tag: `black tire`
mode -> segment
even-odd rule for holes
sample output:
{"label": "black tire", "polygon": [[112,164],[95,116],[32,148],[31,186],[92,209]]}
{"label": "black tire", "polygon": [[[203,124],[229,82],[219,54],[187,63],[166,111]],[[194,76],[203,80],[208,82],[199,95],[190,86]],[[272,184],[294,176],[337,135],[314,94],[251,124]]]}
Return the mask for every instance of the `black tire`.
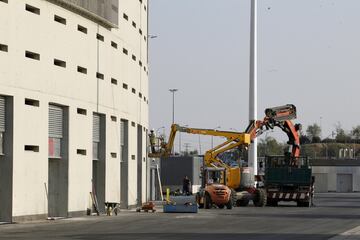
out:
{"label": "black tire", "polygon": [[196,196],[196,201],[198,205],[199,208],[204,208],[204,203],[200,203],[201,201],[200,202],[201,198],[200,193],[197,193]]}
{"label": "black tire", "polygon": [[229,201],[226,205],[227,210],[228,209],[232,209],[233,207],[233,202],[231,197]]}
{"label": "black tire", "polygon": [[232,201],[233,206],[236,206],[237,198],[237,196],[235,195],[237,195],[235,190],[233,189],[231,189],[231,197],[230,197]]}
{"label": "black tire", "polygon": [[209,194],[207,193],[205,193],[204,202],[204,208],[206,209],[210,209],[212,206],[211,198]]}
{"label": "black tire", "polygon": [[254,205],[257,207],[262,207],[266,206],[267,200],[267,195],[265,189],[264,189],[258,188],[260,189],[256,189],[255,194],[253,201]]}
{"label": "black tire", "polygon": [[236,201],[236,205],[237,207],[241,207],[248,206],[249,202],[249,199],[241,199]]}
{"label": "black tire", "polygon": [[219,209],[223,209],[225,206],[223,204],[219,204],[218,207]]}
{"label": "black tire", "polygon": [[271,206],[274,207],[278,206],[278,201],[277,200],[269,199],[267,201],[267,206]]}
{"label": "black tire", "polygon": [[298,201],[297,204],[298,207],[310,207],[310,202],[308,201]]}

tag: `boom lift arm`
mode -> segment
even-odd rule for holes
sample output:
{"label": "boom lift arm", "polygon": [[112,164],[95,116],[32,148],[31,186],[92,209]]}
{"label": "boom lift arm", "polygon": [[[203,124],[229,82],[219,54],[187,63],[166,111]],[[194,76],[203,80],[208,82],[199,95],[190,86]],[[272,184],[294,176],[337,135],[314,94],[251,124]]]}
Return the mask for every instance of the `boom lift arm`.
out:
{"label": "boom lift arm", "polygon": [[[149,157],[157,158],[170,156],[177,131],[192,134],[226,137],[226,141],[212,149],[207,151],[204,156],[204,162],[206,166],[225,167],[228,172],[227,177],[228,186],[236,190],[240,185],[240,167],[231,167],[226,164],[220,159],[218,158],[219,154],[238,147],[248,147],[253,140],[264,132],[275,127],[278,127],[287,134],[288,138],[289,138],[288,143],[292,148],[291,155],[295,161],[300,154],[300,145],[298,131],[301,127],[300,123],[295,125],[290,121],[296,118],[296,107],[290,104],[283,106],[265,109],[265,116],[263,120],[254,121],[250,123],[245,132],[217,131],[219,130],[193,128],[183,127],[176,124],[172,125],[168,143],[163,143],[158,152],[149,153]],[[291,164],[297,165],[296,161]]]}
{"label": "boom lift arm", "polygon": [[175,138],[177,132],[182,132],[190,134],[204,135],[213,136],[224,137],[228,140],[226,142],[216,147],[217,151],[220,148],[232,143],[232,145],[230,145],[225,148],[220,152],[211,154],[216,156],[220,153],[229,150],[227,149],[232,149],[240,145],[250,145],[250,135],[246,133],[233,132],[229,131],[221,131],[210,129],[191,128],[185,127],[180,126],[176,124],[171,125],[171,130],[168,142],[163,144],[157,152],[149,153],[149,157],[157,158],[162,157],[166,157],[170,156],[172,147],[173,147]]}

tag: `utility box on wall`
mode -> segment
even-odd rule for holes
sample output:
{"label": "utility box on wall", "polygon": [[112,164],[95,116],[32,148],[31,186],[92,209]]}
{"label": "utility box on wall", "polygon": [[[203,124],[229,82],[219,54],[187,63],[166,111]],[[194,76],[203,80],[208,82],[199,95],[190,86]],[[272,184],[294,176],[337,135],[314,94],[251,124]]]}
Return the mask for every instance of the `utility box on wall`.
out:
{"label": "utility box on wall", "polygon": [[161,158],[160,165],[160,171],[161,181],[163,188],[163,192],[166,192],[166,188],[169,188],[172,193],[178,190],[182,190],[183,180],[186,175],[190,179],[193,193],[197,192],[201,184],[201,168],[203,164],[203,156],[171,156],[173,157]]}

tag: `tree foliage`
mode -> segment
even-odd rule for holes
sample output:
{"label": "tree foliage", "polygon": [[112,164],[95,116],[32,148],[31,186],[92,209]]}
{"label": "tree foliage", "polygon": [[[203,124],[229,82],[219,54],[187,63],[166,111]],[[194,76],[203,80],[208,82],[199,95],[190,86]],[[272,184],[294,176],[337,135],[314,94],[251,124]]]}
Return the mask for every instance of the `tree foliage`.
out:
{"label": "tree foliage", "polygon": [[261,139],[258,144],[258,155],[261,157],[268,155],[283,155],[284,153],[284,145],[280,143],[279,143],[272,137],[266,137],[265,139]]}
{"label": "tree foliage", "polygon": [[357,125],[355,128],[354,126],[351,132],[352,137],[357,140],[360,140],[360,125]]}
{"label": "tree foliage", "polygon": [[314,143],[320,142],[321,140],[320,135],[321,137],[321,129],[319,125],[315,123],[313,124],[308,126],[306,132],[309,139],[311,139],[311,142]]}
{"label": "tree foliage", "polygon": [[351,142],[351,136],[348,135],[342,127],[341,123],[339,121],[335,126],[336,138],[335,136],[336,142],[343,143]]}

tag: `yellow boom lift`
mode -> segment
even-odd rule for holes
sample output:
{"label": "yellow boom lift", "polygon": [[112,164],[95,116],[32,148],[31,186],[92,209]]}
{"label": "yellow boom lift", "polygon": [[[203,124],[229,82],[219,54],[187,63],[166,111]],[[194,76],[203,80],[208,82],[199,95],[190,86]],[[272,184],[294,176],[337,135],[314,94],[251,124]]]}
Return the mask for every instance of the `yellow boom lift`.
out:
{"label": "yellow boom lift", "polygon": [[[177,132],[182,132],[190,134],[206,135],[226,138],[226,141],[215,147],[207,151],[204,156],[204,165],[207,167],[224,168],[226,173],[226,184],[233,192],[232,194],[233,202],[239,205],[247,205],[249,200],[253,200],[255,206],[265,206],[266,202],[266,192],[260,188],[258,189],[253,186],[241,186],[241,168],[238,166],[230,166],[223,162],[218,156],[220,154],[232,149],[240,148],[246,148],[251,144],[252,140],[262,134],[264,131],[278,127],[284,131],[288,135],[289,139],[288,143],[292,148],[292,155],[294,156],[299,154],[299,145],[297,132],[301,125],[293,125],[291,121],[292,119],[296,118],[296,107],[290,104],[283,106],[265,109],[265,119],[250,123],[245,132],[221,131],[219,130],[183,127],[176,124],[172,124],[169,139],[167,143],[161,141],[160,145],[156,151],[149,153],[149,157],[153,158],[170,157],[175,138]],[[151,149],[156,149],[153,145]]]}

